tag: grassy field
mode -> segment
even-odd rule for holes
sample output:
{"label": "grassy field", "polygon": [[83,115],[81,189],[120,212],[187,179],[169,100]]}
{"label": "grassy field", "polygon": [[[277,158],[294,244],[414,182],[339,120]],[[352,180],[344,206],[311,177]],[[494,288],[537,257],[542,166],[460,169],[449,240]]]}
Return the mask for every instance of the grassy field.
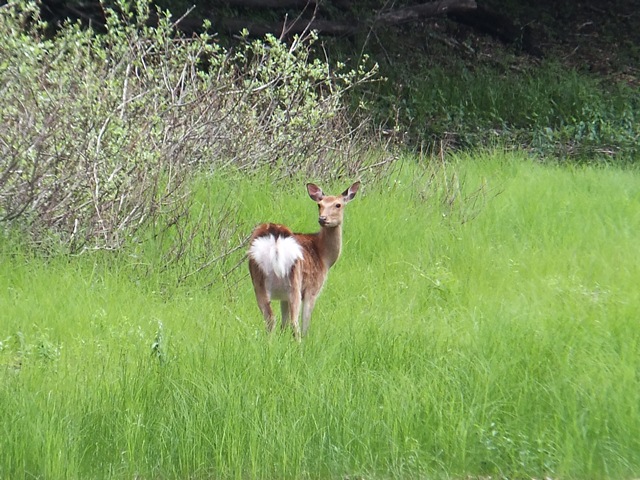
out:
{"label": "grassy field", "polygon": [[[289,334],[266,337],[244,264],[226,278],[166,290],[161,273],[139,276],[133,267],[140,257],[91,255],[44,260],[25,253],[3,236],[0,253],[0,478],[454,478],[633,478],[640,475],[640,181],[636,170],[542,165],[515,155],[496,152],[452,159],[444,167],[410,158],[397,162],[382,180],[366,181],[346,213],[344,255],[332,271],[316,308],[309,335],[298,345]],[[300,178],[278,183],[228,174],[208,179],[199,196],[212,206],[232,197],[237,203],[236,221],[247,228],[262,220],[285,222],[298,231],[316,229],[315,210]],[[326,186],[325,192],[343,191],[351,178]],[[153,262],[153,247],[147,247],[145,261]]]}

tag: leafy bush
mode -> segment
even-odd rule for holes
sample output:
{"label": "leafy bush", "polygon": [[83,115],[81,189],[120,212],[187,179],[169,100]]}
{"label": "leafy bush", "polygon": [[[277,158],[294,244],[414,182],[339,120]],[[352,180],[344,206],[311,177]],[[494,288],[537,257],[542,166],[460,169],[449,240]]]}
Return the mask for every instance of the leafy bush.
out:
{"label": "leafy bush", "polygon": [[208,32],[189,38],[180,35],[168,11],[152,13],[146,0],[130,3],[120,0],[114,8],[103,7],[107,25],[102,33],[73,22],[64,25],[51,37],[35,3],[18,0],[0,8],[0,201],[0,220],[20,228],[36,244],[78,252],[91,248],[117,249],[136,237],[140,228],[152,224],[159,233],[189,222],[190,200],[188,188],[194,171],[212,171],[229,166],[248,170],[270,164],[279,175],[305,170],[320,175],[343,169],[356,169],[362,160],[356,143],[363,126],[352,128],[342,100],[348,90],[372,78],[376,70],[359,67],[353,70],[311,59],[310,48],[316,37],[307,34],[286,45],[273,37],[252,41],[246,40],[232,52],[221,47]]}

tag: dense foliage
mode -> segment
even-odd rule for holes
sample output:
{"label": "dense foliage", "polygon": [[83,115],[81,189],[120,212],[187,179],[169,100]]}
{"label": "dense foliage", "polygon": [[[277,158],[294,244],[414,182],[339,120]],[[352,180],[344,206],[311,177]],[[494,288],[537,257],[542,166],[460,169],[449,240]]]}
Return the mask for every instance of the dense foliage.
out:
{"label": "dense foliage", "polygon": [[424,70],[404,82],[397,81],[382,87],[377,103],[381,120],[404,130],[410,143],[432,146],[443,140],[449,147],[464,149],[499,145],[528,149],[538,154],[568,160],[625,163],[635,160],[640,152],[638,141],[640,134],[640,90],[621,83],[607,84],[571,69],[567,70],[558,63],[548,60],[538,67],[502,75],[493,68],[483,67],[471,70],[460,64],[448,67],[436,66]]}
{"label": "dense foliage", "polygon": [[91,247],[114,249],[133,239],[141,226],[154,225],[157,231],[184,226],[189,214],[188,182],[194,172],[213,171],[228,166],[248,170],[271,165],[278,174],[290,174],[299,170],[324,175],[357,169],[362,157],[355,147],[364,125],[351,123],[342,100],[348,90],[375,74],[361,64],[354,70],[310,58],[310,46],[316,38],[310,33],[285,44],[272,37],[251,41],[246,38],[233,50],[224,49],[207,32],[187,39],[179,33],[168,12],[158,12],[158,26],[149,26],[150,6],[144,1],[133,4],[123,1],[113,8],[105,8],[106,31],[98,33],[77,23],[65,23],[51,38],[35,3],[18,1],[3,6],[0,18],[0,105],[0,220],[21,228],[37,244],[55,243],[75,253]]}

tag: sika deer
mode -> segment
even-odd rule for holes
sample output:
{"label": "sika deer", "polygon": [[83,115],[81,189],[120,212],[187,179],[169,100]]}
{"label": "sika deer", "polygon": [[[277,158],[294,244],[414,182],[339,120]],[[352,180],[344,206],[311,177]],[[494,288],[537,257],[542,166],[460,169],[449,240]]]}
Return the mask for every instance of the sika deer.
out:
{"label": "sika deer", "polygon": [[282,330],[291,321],[295,338],[300,340],[299,313],[302,305],[302,335],[307,333],[313,309],[330,269],[340,256],[342,244],[342,227],[344,206],[355,197],[360,184],[356,182],[339,196],[326,196],[319,187],[311,183],[307,184],[308,195],[318,204],[320,231],[312,234],[293,233],[289,228],[283,225],[268,223],[257,226],[252,233],[248,255],[250,272],[258,305],[265,318],[267,331],[272,332],[275,326],[275,318],[271,305],[271,300],[281,300]]}

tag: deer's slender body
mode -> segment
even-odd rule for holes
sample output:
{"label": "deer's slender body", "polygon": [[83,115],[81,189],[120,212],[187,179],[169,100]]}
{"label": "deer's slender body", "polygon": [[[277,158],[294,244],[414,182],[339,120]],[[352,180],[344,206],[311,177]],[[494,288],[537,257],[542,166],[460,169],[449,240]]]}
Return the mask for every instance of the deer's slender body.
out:
{"label": "deer's slender body", "polygon": [[[272,299],[281,301],[282,326],[283,330],[291,322],[296,339],[307,332],[314,307],[326,279],[329,270],[340,257],[342,246],[342,228],[344,205],[354,198],[360,183],[356,182],[339,196],[326,196],[319,187],[313,184],[307,184],[308,195],[318,204],[320,232],[308,234],[294,233],[284,225],[269,223],[258,225],[254,230],[250,239],[249,258],[249,268],[258,305],[265,319],[267,330],[272,331],[275,326],[275,316],[271,306]],[[302,329],[300,329],[299,318],[302,309]]]}

